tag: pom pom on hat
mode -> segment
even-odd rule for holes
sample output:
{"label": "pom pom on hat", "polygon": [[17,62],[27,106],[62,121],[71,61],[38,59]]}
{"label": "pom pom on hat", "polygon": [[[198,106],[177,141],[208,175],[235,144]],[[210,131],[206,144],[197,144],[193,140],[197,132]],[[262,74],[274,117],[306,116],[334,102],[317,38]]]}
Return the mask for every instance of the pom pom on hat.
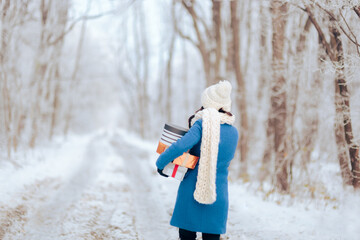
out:
{"label": "pom pom on hat", "polygon": [[201,98],[202,106],[205,108],[214,108],[217,110],[222,109],[229,112],[231,111],[231,93],[232,87],[230,82],[226,80],[223,80],[216,84],[212,85],[205,89],[203,93]]}

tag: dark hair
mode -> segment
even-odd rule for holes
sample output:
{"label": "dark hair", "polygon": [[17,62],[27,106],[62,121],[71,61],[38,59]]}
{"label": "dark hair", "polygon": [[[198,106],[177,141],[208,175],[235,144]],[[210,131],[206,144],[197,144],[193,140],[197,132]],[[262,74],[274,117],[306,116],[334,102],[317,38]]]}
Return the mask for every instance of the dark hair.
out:
{"label": "dark hair", "polygon": [[[203,106],[195,112],[195,114],[190,116],[188,120],[188,125],[190,129],[191,127],[191,122],[193,118],[194,118],[196,113],[198,113],[198,112],[203,110],[204,108]],[[228,115],[229,116],[233,116],[233,114],[224,110],[221,108],[218,110],[220,113],[224,113]]]}

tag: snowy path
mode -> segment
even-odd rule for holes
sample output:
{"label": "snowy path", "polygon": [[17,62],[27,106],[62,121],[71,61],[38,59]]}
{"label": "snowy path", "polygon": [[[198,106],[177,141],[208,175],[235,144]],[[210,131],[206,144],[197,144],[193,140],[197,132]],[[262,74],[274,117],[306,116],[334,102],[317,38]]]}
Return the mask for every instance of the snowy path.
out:
{"label": "snowy path", "polygon": [[[10,176],[11,187],[5,184],[0,185],[4,191],[0,198],[0,239],[32,239],[36,240],[47,239],[167,239],[176,238],[176,231],[169,226],[170,211],[162,200],[168,191],[162,191],[158,185],[160,181],[148,159],[157,155],[149,151],[137,147],[133,144],[126,142],[121,134],[110,134],[99,133],[84,140],[76,146],[78,151],[74,153],[74,142],[70,141],[63,149],[58,149],[57,157],[51,160],[46,159],[35,166],[29,166],[17,171],[2,176],[1,181]],[[16,184],[17,179],[22,175],[22,183]],[[47,169],[53,169],[46,173]]]}
{"label": "snowy path", "polygon": [[[108,231],[112,229],[109,223],[117,204],[118,200],[121,199],[122,185],[116,186],[119,180],[114,178],[110,183],[107,179],[102,179],[102,174],[112,174],[117,169],[116,162],[107,160],[106,154],[109,150],[104,136],[95,136],[89,141],[81,146],[84,150],[78,159],[74,158],[62,159],[64,164],[67,168],[63,169],[63,174],[59,173],[57,177],[54,178],[43,172],[33,183],[27,184],[20,188],[13,197],[16,201],[4,204],[3,209],[2,216],[12,214],[19,215],[17,219],[1,218],[3,227],[0,235],[5,239],[103,239],[109,236]],[[45,170],[45,168],[39,167],[39,172]],[[55,169],[58,162],[54,163]],[[56,172],[54,168],[49,168]],[[5,205],[14,205],[14,207]]]}
{"label": "snowy path", "polygon": [[139,239],[168,239],[168,217],[163,206],[162,208],[160,194],[156,187],[150,179],[154,178],[152,175],[153,166],[148,166],[149,152],[128,143],[123,138],[117,137],[112,142],[116,152],[126,162],[125,171],[126,175],[133,186],[130,190],[132,201],[132,205],[129,209],[133,219]]}
{"label": "snowy path", "polygon": [[[43,159],[29,164],[20,169],[12,169],[0,168],[0,239],[8,240],[77,239],[165,240],[177,239],[177,230],[169,225],[178,185],[176,180],[166,179],[157,175],[154,164],[157,156],[155,152],[156,143],[149,143],[120,131],[110,133],[100,132],[83,137],[74,137],[47,148],[33,158]],[[334,207],[317,206],[313,203],[286,205],[287,200],[263,199],[263,194],[258,194],[240,183],[230,183],[230,208],[227,234],[223,235],[221,239],[242,240],[289,240],[315,239],[326,240],[354,240],[359,236],[360,222],[357,216],[360,209],[359,205],[333,202]]]}

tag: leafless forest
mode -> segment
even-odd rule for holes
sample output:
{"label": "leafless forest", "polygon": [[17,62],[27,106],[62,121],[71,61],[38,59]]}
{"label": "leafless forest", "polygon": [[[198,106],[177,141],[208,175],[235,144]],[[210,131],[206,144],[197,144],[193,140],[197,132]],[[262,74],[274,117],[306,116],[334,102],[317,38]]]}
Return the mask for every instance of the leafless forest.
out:
{"label": "leafless forest", "polygon": [[187,118],[200,107],[200,96],[203,89],[221,79],[231,80],[233,87],[233,110],[240,136],[237,156],[231,167],[231,178],[270,184],[274,190],[288,194],[304,192],[312,195],[328,189],[325,173],[338,172],[339,179],[331,182],[347,188],[360,189],[360,167],[359,150],[360,128],[360,38],[360,3],[356,0],[305,0],[301,1],[261,0],[230,1],[226,0],[123,0],[116,1],[80,0],[0,0],[1,13],[0,34],[0,160],[21,168],[15,157],[18,152],[28,151],[57,137],[63,137],[71,133],[82,134],[105,126],[128,129],[146,139],[156,141],[165,121],[185,126]]}

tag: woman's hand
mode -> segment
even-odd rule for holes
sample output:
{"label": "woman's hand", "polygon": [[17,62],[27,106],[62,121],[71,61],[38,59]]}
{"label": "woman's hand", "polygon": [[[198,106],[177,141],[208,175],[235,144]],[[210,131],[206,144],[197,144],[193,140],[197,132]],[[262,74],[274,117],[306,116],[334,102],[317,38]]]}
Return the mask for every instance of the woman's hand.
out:
{"label": "woman's hand", "polygon": [[169,176],[163,173],[163,169],[161,169],[157,168],[157,172],[162,176],[164,177],[168,177]]}

